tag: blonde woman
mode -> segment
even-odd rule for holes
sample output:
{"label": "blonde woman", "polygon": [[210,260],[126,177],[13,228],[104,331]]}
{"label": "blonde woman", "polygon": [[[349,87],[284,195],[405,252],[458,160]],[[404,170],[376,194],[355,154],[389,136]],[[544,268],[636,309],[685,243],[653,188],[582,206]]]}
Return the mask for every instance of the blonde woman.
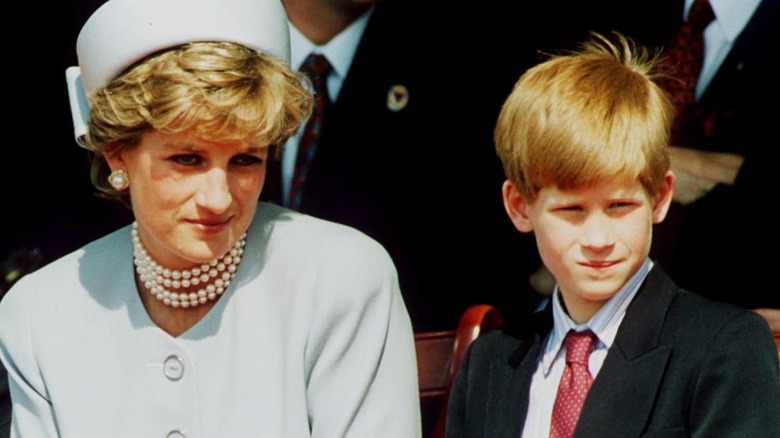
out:
{"label": "blonde woman", "polygon": [[[80,141],[94,153],[93,180],[100,191],[125,201],[132,209],[135,222],[21,279],[0,304],[0,356],[8,371],[13,406],[12,436],[33,437],[346,437],[415,437],[420,435],[414,346],[410,323],[399,291],[393,263],[380,245],[355,230],[258,202],[272,150],[294,133],[310,113],[311,100],[299,77],[288,68],[288,25],[281,3],[275,0],[111,0],[98,9],[82,28],[77,45],[80,71],[71,71],[72,85],[82,85],[90,103],[87,129]],[[73,105],[78,123],[84,104]]]}

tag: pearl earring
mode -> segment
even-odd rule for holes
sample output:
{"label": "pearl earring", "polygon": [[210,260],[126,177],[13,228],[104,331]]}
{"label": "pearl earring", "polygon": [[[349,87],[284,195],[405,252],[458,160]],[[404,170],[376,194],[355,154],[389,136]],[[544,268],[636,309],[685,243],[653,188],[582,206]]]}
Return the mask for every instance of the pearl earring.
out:
{"label": "pearl earring", "polygon": [[112,172],[108,177],[108,182],[115,190],[119,191],[123,191],[128,188],[129,184],[129,180],[128,175],[126,171],[122,169],[119,169]]}

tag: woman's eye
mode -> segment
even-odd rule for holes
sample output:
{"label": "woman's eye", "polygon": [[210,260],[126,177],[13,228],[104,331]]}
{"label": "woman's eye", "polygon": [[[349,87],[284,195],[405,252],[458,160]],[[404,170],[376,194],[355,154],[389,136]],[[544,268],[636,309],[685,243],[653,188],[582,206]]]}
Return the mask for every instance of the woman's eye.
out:
{"label": "woman's eye", "polygon": [[176,155],[170,158],[173,161],[178,164],[186,166],[195,166],[201,163],[202,161],[201,157],[197,155],[193,154],[183,154],[179,155]]}
{"label": "woman's eye", "polygon": [[242,154],[234,157],[231,161],[236,165],[241,166],[252,166],[257,165],[263,163],[264,160],[258,156],[246,154]]}

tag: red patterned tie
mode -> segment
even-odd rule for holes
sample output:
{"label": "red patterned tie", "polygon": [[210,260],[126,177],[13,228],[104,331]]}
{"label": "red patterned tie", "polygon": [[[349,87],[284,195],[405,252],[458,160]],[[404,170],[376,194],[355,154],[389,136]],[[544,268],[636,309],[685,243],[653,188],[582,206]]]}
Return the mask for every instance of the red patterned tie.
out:
{"label": "red patterned tie", "polygon": [[313,112],[305,127],[300,139],[297,152],[296,163],[287,205],[291,208],[296,209],[300,207],[303,188],[310,168],[317,149],[326,108],[330,102],[327,87],[327,78],[333,67],[323,55],[311,53],[304,61],[300,68],[300,72],[304,74],[311,80],[314,94],[314,103]]}
{"label": "red patterned tie", "polygon": [[577,332],[570,330],[567,334],[564,342],[566,349],[566,364],[559,385],[552,414],[550,433],[550,438],[570,438],[573,434],[586,396],[593,380],[588,368],[589,357],[595,340],[595,335],[589,330],[582,332]]}
{"label": "red patterned tie", "polygon": [[695,94],[696,84],[703,65],[704,55],[704,41],[703,30],[714,20],[715,16],[708,0],[695,0],[689,11],[688,15],[678,32],[671,40],[665,51],[666,59],[672,78],[667,78],[661,81],[661,85],[668,91],[676,109],[676,114],[672,130],[672,144],[680,144],[684,137],[684,133],[693,117],[692,113],[695,100]]}

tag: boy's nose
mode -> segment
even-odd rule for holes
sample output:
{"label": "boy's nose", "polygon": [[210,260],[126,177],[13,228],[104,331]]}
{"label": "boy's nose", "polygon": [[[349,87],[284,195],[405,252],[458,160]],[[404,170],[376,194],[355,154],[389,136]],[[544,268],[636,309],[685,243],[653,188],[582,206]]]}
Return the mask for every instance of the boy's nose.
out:
{"label": "boy's nose", "polygon": [[580,241],[583,246],[595,250],[609,248],[614,242],[610,219],[604,215],[597,214],[588,218],[584,223]]}
{"label": "boy's nose", "polygon": [[201,182],[201,186],[196,194],[195,200],[198,205],[214,213],[223,213],[228,209],[232,202],[232,197],[229,186],[227,173],[222,169],[215,168],[204,173]]}

